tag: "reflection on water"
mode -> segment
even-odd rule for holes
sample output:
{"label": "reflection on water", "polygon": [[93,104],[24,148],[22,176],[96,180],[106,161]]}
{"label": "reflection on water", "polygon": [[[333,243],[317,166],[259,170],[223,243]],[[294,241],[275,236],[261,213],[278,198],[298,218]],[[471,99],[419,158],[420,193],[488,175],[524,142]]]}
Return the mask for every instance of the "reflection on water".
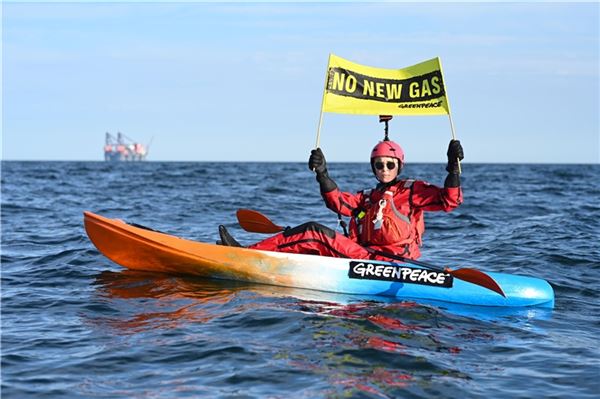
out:
{"label": "reflection on water", "polygon": [[[111,301],[113,306],[118,306],[119,316],[114,318],[108,317],[102,319],[102,323],[124,332],[136,332],[146,328],[174,328],[189,322],[206,322],[216,317],[220,317],[219,309],[234,298],[238,290],[233,284],[230,288],[217,282],[212,283],[204,281],[200,284],[196,281],[180,277],[125,270],[121,272],[102,272],[96,280],[96,284],[99,289],[98,295]],[[115,301],[115,299],[136,300],[132,303],[125,301]],[[144,299],[156,299],[150,303]],[[131,314],[123,320],[123,314]]]}
{"label": "reflection on water", "polygon": [[[88,318],[88,322],[102,329],[110,328],[118,334],[141,334],[160,331],[165,335],[170,330],[193,330],[193,336],[200,341],[210,335],[210,356],[219,351],[244,357],[270,357],[278,369],[309,374],[326,380],[332,396],[364,394],[391,398],[398,389],[422,394],[432,379],[439,378],[452,381],[469,380],[469,368],[456,359],[466,350],[470,351],[473,345],[489,344],[499,339],[489,323],[509,322],[514,315],[486,310],[458,307],[452,313],[452,305],[446,304],[442,307],[410,301],[393,301],[386,298],[372,298],[229,281],[207,280],[184,276],[174,276],[125,270],[118,272],[103,272],[97,276],[95,284],[97,299],[106,303],[109,309]],[[264,340],[271,342],[271,346],[264,347]],[[201,350],[199,356],[209,356]],[[484,313],[484,318],[473,318]]]}

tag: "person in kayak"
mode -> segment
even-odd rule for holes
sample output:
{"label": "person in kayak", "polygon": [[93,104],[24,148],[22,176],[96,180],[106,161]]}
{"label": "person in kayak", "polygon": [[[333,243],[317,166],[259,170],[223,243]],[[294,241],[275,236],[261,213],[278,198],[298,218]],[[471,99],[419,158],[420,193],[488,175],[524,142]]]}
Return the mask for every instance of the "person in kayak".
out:
{"label": "person in kayak", "polygon": [[[249,246],[248,248],[281,252],[312,254],[324,256],[363,259],[392,260],[388,255],[394,255],[414,259],[420,257],[420,248],[425,227],[423,213],[427,211],[451,211],[462,203],[462,191],[460,186],[459,163],[464,157],[462,146],[458,140],[451,140],[447,152],[448,162],[446,168],[448,174],[442,188],[420,180],[402,179],[399,175],[404,165],[404,152],[400,145],[391,140],[383,139],[372,149],[370,160],[371,168],[378,182],[375,188],[354,193],[342,192],[329,175],[324,154],[320,148],[312,150],[308,163],[309,169],[315,171],[321,194],[327,207],[340,215],[350,217],[350,231],[347,237],[317,222],[308,222],[293,228],[287,228],[281,233]],[[219,231],[222,245],[241,246],[221,224]]]}

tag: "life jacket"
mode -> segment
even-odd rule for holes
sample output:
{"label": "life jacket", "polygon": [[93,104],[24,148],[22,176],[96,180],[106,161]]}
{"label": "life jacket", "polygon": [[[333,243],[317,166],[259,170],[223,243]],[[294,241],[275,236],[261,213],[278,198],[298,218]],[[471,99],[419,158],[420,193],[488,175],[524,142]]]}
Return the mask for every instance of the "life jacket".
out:
{"label": "life jacket", "polygon": [[363,199],[352,218],[350,224],[351,237],[364,246],[403,246],[407,247],[415,242],[419,247],[421,243],[421,237],[424,231],[424,224],[421,211],[415,212],[412,204],[413,180],[404,180],[382,190],[363,190]]}

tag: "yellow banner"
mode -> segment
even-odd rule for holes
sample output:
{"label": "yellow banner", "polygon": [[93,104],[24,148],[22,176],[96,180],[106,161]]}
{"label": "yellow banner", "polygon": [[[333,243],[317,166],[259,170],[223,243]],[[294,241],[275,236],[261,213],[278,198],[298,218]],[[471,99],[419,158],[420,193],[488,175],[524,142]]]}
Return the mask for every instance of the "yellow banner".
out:
{"label": "yellow banner", "polygon": [[381,115],[445,115],[450,113],[444,85],[441,65],[438,57],[403,69],[381,69],[357,64],[331,54],[329,60],[327,77],[323,100],[322,111],[334,113]]}

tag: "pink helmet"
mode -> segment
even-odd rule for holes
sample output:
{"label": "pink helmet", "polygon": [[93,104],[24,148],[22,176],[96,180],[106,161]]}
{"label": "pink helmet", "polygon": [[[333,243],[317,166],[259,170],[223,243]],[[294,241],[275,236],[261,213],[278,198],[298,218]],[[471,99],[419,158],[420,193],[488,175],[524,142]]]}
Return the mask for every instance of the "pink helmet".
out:
{"label": "pink helmet", "polygon": [[371,153],[371,161],[377,157],[390,157],[398,159],[400,163],[400,168],[404,163],[404,154],[403,150],[400,145],[390,140],[384,141],[379,142],[373,149]]}

